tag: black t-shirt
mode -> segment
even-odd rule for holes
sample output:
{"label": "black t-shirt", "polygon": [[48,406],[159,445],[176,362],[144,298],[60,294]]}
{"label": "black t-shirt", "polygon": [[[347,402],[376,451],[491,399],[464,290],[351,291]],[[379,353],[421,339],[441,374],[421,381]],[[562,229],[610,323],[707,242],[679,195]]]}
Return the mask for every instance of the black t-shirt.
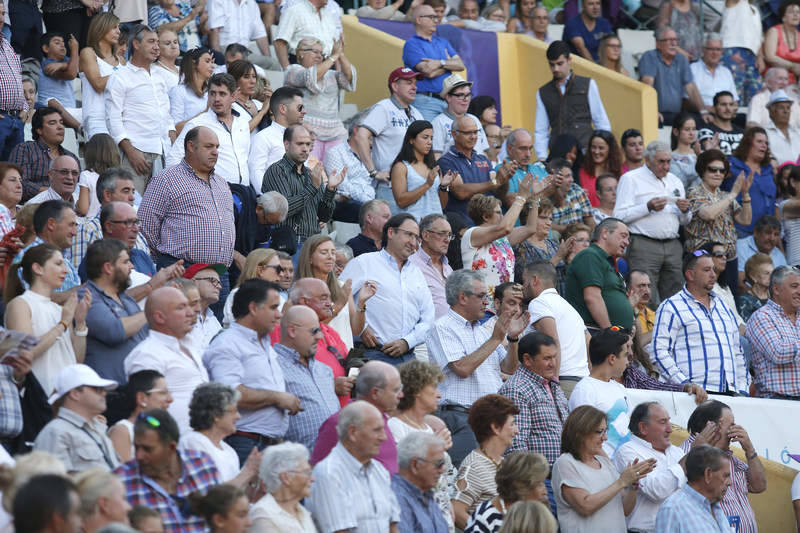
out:
{"label": "black t-shirt", "polygon": [[358,235],[348,240],[346,244],[352,248],[354,257],[358,257],[359,255],[378,251],[373,240],[363,235],[363,233],[359,233]]}
{"label": "black t-shirt", "polygon": [[713,136],[714,132],[719,134],[719,149],[727,156],[731,156],[738,146],[744,134],[744,130],[732,123],[732,130],[723,130],[711,122],[706,124],[698,130],[698,136],[703,130],[710,131]]}

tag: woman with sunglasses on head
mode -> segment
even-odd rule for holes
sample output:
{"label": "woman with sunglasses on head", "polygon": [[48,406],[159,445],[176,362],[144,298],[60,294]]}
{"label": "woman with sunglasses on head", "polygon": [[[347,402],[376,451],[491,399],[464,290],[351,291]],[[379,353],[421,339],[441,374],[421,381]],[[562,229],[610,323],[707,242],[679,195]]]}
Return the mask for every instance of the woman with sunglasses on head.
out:
{"label": "woman with sunglasses on head", "polygon": [[[701,153],[697,158],[696,170],[701,179],[701,183],[690,189],[687,194],[692,215],[690,222],[686,226],[686,250],[691,252],[700,248],[710,242],[721,242],[726,248],[726,278],[728,287],[738,287],[738,265],[736,248],[737,238],[735,223],[750,225],[752,214],[749,192],[753,176],[747,177],[744,172],[740,172],[730,193],[719,189],[730,169],[728,160],[721,150],[713,149]],[[741,204],[735,199],[741,191],[743,200]]]}
{"label": "woman with sunglasses on head", "polygon": [[[280,259],[276,250],[269,248],[257,248],[249,253],[246,258],[244,267],[234,287],[229,294],[224,304],[223,319],[223,327],[227,328],[234,320],[232,310],[234,296],[240,287],[245,281],[256,278],[278,284],[284,269],[281,265]],[[285,298],[281,297],[280,308],[286,302]]]}

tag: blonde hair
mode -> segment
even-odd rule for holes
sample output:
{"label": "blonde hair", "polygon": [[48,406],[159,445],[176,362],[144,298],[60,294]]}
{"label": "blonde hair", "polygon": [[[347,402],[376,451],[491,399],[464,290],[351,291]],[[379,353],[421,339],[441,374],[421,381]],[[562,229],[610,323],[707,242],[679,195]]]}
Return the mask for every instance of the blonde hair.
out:
{"label": "blonde hair", "polygon": [[510,503],[525,500],[537,484],[544,482],[550,470],[548,462],[542,454],[523,451],[515,451],[508,455],[499,466],[495,477],[498,494],[506,503]]}
{"label": "blonde hair", "polygon": [[237,281],[235,287],[239,287],[245,281],[256,278],[259,267],[267,264],[272,258],[277,256],[277,250],[266,248],[256,248],[247,255],[244,268]]}
{"label": "blonde hair", "polygon": [[73,479],[77,487],[81,503],[79,511],[84,518],[92,516],[96,512],[98,500],[103,497],[107,497],[112,484],[120,481],[116,475],[101,468],[97,467],[85,470],[76,475]]}
{"label": "blonde hair", "polygon": [[19,488],[20,488],[32,478],[38,475],[47,474],[61,475],[67,478],[67,471],[63,462],[52,454],[42,451],[33,451],[27,454],[16,457],[16,465],[0,465],[0,490],[2,490],[2,506],[7,512],[11,512],[13,501]]}
{"label": "blonde hair", "polygon": [[555,519],[548,508],[542,502],[529,500],[516,502],[510,507],[503,520],[503,524],[497,533],[557,533],[558,527]]}
{"label": "blonde hair", "polygon": [[746,261],[745,266],[745,278],[751,285],[755,283],[755,271],[763,265],[773,265],[772,259],[769,255],[759,252],[757,252]]}
{"label": "blonde hair", "polygon": [[[120,19],[112,13],[106,12],[102,12],[93,16],[88,28],[87,35],[87,45],[93,49],[98,57],[101,57],[101,51],[99,47],[99,43],[104,36],[111,30],[120,25]],[[112,55],[116,56],[118,46],[116,42],[111,45]]]}

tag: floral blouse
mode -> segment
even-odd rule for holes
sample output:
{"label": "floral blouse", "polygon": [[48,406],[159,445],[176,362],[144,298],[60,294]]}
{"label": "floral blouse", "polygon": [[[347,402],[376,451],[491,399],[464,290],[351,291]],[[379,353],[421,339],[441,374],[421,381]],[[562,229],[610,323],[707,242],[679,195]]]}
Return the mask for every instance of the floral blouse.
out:
{"label": "floral blouse", "polygon": [[526,240],[514,247],[515,261],[515,281],[521,282],[523,269],[528,265],[535,262],[548,261],[556,254],[559,248],[559,243],[554,239],[546,238],[544,242],[545,248],[538,248]]}
{"label": "floral blouse", "polygon": [[512,281],[515,265],[515,257],[513,249],[507,238],[503,237],[479,248],[472,247],[470,240],[472,232],[477,228],[473,227],[467,230],[462,237],[462,260],[465,268],[471,266],[472,270],[477,270],[483,272],[490,300],[489,309],[494,313],[493,301],[494,287],[503,283]]}
{"label": "floral blouse", "polygon": [[726,245],[726,255],[728,262],[736,257],[736,250],[737,234],[734,222],[734,213],[741,209],[740,204],[734,199],[727,210],[713,220],[709,221],[702,220],[698,213],[701,208],[721,200],[730,193],[717,189],[713,194],[701,183],[689,190],[687,197],[690,203],[690,209],[693,217],[686,227],[686,250],[692,252],[708,242],[718,242]]}

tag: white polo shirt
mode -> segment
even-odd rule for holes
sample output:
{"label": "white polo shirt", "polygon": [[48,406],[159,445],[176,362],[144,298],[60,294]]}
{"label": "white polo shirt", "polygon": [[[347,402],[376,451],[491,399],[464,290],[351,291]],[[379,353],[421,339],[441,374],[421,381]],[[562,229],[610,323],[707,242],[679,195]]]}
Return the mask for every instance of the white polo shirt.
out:
{"label": "white polo shirt", "polygon": [[410,117],[393,96],[377,102],[360,125],[373,132],[374,140],[371,155],[377,171],[389,171],[402,146],[403,139],[409,125],[416,120],[425,120],[422,115],[414,106],[409,106]]}
{"label": "white polo shirt", "polygon": [[584,322],[580,315],[553,287],[545,290],[536,298],[529,303],[530,323],[527,333],[533,331],[533,324],[544,318],[552,318],[556,325],[561,351],[561,364],[559,374],[563,376],[569,376],[584,377],[589,375],[585,337],[584,333],[586,329]]}
{"label": "white polo shirt", "polygon": [[266,37],[266,30],[261,18],[259,8],[254,0],[209,0],[208,5],[208,28],[213,29],[219,29],[219,38],[220,46],[224,48],[233,43],[246,44],[261,37]]}

